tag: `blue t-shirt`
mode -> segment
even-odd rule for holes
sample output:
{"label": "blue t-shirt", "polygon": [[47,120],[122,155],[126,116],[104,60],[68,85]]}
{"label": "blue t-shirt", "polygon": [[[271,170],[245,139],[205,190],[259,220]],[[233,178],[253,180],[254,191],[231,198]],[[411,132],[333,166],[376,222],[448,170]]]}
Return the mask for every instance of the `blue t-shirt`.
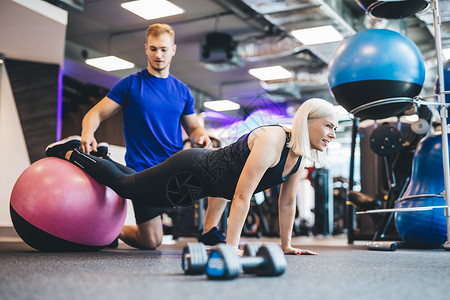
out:
{"label": "blue t-shirt", "polygon": [[125,159],[128,166],[138,171],[142,170],[160,163],[182,149],[183,145],[180,119],[182,115],[189,115],[194,113],[194,99],[187,85],[183,83],[170,74],[167,78],[161,78],[151,75],[146,68],[121,80],[111,89],[107,96],[122,106],[124,127],[124,135],[127,148]]}

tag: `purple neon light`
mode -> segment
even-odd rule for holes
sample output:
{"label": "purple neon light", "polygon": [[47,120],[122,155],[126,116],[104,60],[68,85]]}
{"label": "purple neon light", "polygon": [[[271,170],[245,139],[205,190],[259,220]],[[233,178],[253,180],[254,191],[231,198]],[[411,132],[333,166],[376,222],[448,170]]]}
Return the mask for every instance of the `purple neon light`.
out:
{"label": "purple neon light", "polygon": [[56,141],[57,141],[61,140],[62,122],[62,116],[63,96],[63,69],[60,65],[58,76],[57,100],[57,106],[56,127]]}

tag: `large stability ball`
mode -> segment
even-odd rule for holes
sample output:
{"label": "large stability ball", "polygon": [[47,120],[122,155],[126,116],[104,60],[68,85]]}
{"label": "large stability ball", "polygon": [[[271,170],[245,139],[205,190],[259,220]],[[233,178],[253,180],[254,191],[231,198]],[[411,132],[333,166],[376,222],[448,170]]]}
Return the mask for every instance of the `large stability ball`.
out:
{"label": "large stability ball", "polygon": [[356,0],[360,7],[366,11],[366,13],[374,17],[380,18],[393,19],[398,19],[407,17],[412,15],[424,9],[428,6],[428,2],[425,0],[387,0],[383,1],[375,0]]}
{"label": "large stability ball", "polygon": [[[444,86],[444,90],[446,91],[450,91],[450,59],[444,63],[443,70],[444,82],[443,80]],[[435,94],[438,94],[440,91],[440,82],[438,76],[436,76],[434,91]],[[450,103],[450,94],[444,94],[444,98],[446,103]],[[450,117],[448,117],[447,120],[447,124],[450,124]],[[437,96],[436,98],[436,102],[439,102],[440,100]]]}
{"label": "large stability ball", "polygon": [[[418,145],[413,161],[411,179],[404,194],[396,206],[396,208],[408,208],[430,206],[442,206],[446,205],[443,196],[421,196],[424,195],[435,195],[441,193],[445,190],[443,167],[442,144],[442,137],[441,133],[437,133],[424,138]],[[446,218],[442,208],[437,209],[412,212],[397,212],[395,215],[395,223],[398,233],[407,244],[417,247],[424,248],[437,248],[442,246],[445,242],[447,238]]]}
{"label": "large stability ball", "polygon": [[406,37],[396,32],[385,29],[370,29],[358,33],[341,43],[334,54],[329,64],[328,73],[328,82],[332,93],[337,102],[349,111],[378,100],[391,99],[374,106],[369,105],[366,109],[355,111],[355,116],[364,119],[379,119],[401,114],[411,106],[413,97],[419,95],[425,78],[425,69],[423,56],[417,46]]}
{"label": "large stability ball", "polygon": [[[445,91],[450,91],[450,59],[444,63],[443,69],[444,83],[444,87]],[[438,94],[440,90],[440,84],[439,79],[437,76],[436,78],[434,90],[435,94]],[[450,93],[444,95],[446,104],[447,103],[450,103]]]}
{"label": "large stability ball", "polygon": [[36,249],[44,251],[88,251],[99,250],[113,242],[118,236],[123,226],[126,215],[126,201],[109,188],[99,184],[78,167],[64,160],[56,158],[44,158],[34,163],[22,173],[13,188],[10,201],[10,209],[12,221],[18,234],[27,244]]}

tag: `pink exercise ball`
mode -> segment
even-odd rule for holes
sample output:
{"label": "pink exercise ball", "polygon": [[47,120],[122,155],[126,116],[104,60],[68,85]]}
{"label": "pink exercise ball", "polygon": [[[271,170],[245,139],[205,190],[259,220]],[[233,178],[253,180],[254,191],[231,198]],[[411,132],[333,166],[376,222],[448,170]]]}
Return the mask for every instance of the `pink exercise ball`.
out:
{"label": "pink exercise ball", "polygon": [[44,251],[92,251],[99,250],[112,243],[118,236],[123,226],[126,215],[126,201],[109,188],[98,183],[78,167],[64,160],[57,158],[44,158],[34,163],[23,172],[13,187],[10,200],[10,211],[15,230],[24,241],[33,248]]}

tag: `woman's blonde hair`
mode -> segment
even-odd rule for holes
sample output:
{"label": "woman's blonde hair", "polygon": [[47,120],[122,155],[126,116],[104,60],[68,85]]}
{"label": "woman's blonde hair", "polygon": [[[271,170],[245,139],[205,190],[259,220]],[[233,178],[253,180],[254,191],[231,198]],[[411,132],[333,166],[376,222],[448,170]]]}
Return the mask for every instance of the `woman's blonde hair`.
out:
{"label": "woman's blonde hair", "polygon": [[291,139],[287,146],[295,153],[313,162],[317,162],[323,166],[327,166],[325,155],[325,153],[311,148],[308,127],[308,120],[312,119],[316,119],[332,115],[337,113],[333,105],[329,102],[325,100],[317,98],[313,98],[304,102],[297,111],[293,119]]}

